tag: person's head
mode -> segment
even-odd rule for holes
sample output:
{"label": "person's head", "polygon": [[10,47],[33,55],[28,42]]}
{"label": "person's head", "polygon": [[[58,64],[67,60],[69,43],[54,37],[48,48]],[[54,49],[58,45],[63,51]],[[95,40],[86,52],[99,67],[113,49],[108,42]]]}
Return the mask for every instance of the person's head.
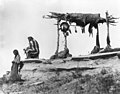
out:
{"label": "person's head", "polygon": [[13,53],[14,55],[18,55],[19,54],[17,49],[16,49],[12,51],[14,52]]}
{"label": "person's head", "polygon": [[28,38],[29,41],[33,40],[33,38],[34,37],[30,36]]}

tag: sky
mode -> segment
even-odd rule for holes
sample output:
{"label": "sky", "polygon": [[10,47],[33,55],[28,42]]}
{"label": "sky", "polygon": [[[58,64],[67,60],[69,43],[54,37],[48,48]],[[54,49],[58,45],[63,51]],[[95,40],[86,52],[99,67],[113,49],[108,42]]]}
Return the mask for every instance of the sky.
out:
{"label": "sky", "polygon": [[[14,49],[18,49],[23,58],[25,58],[25,53],[24,55],[23,49],[28,46],[28,42],[27,38],[28,36],[32,36],[38,41],[40,48],[40,58],[48,58],[55,53],[56,49],[57,35],[57,29],[56,25],[53,24],[57,23],[55,19],[43,19],[43,15],[45,15],[49,14],[49,12],[72,13],[100,13],[102,18],[103,16],[105,19],[105,12],[107,11],[112,15],[116,17],[120,17],[120,11],[119,7],[120,5],[120,1],[118,0],[0,0],[0,49],[3,53],[2,55],[4,58],[7,54],[10,58],[11,61],[13,55],[12,52]],[[85,28],[86,32],[85,34],[81,34],[81,30],[78,26],[77,29],[78,33],[75,33],[73,27],[71,27],[72,32],[73,32],[68,38],[68,47],[70,51],[70,53],[74,56],[86,54],[89,54],[95,45],[95,40],[96,32],[95,28],[94,31],[93,29],[94,35],[89,37],[88,28],[88,27]],[[120,36],[119,38],[120,32],[120,20],[116,20],[119,22],[114,26],[110,26],[110,33],[111,45],[113,48],[116,47],[120,47]],[[105,47],[106,45],[106,39],[107,33],[106,24],[104,23],[99,25],[100,33],[100,41],[101,47]],[[64,40],[62,33],[60,33],[60,50],[63,50]]]}
{"label": "sky", "polygon": [[[24,51],[22,50],[28,46],[28,42],[27,38],[28,36],[32,36],[38,41],[40,48],[40,58],[48,58],[55,53],[57,44],[57,27],[53,24],[57,24],[55,19],[43,19],[43,15],[48,15],[50,11],[51,12],[68,13],[100,13],[101,17],[105,18],[105,12],[108,11],[110,15],[112,15],[116,17],[120,17],[120,10],[119,8],[120,4],[120,0],[0,0],[0,61],[1,59],[0,66],[0,76],[1,76],[8,70],[10,70],[11,64],[12,59],[13,60],[14,56],[12,52],[14,49],[18,49],[22,59],[26,58],[25,57]],[[85,29],[86,33],[84,34],[81,33],[81,30],[78,26],[77,29],[78,33],[74,33],[75,29],[71,27],[72,32],[73,33],[68,36],[68,47],[70,51],[70,53],[74,56],[89,54],[95,45],[96,34],[96,30],[94,28],[93,33],[93,38],[91,35],[89,38],[88,27],[87,25]],[[120,47],[120,19],[116,21],[119,22],[115,25],[117,26],[110,26],[110,34],[111,44],[112,48],[119,47]],[[100,38],[100,43],[103,48],[106,46],[106,42],[107,30],[105,22],[104,24],[99,24]],[[64,34],[60,33],[60,50],[63,50],[64,44],[64,40],[63,35]]]}

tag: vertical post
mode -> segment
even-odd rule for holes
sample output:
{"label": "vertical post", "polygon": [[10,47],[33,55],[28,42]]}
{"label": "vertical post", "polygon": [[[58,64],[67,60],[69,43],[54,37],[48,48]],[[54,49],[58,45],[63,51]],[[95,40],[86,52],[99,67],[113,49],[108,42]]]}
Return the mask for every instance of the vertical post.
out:
{"label": "vertical post", "polygon": [[59,41],[60,37],[59,26],[59,22],[61,21],[57,20],[57,48],[55,54],[58,55],[59,47]]}
{"label": "vertical post", "polygon": [[97,29],[96,40],[96,46],[100,48],[99,36],[99,29],[97,24]]}
{"label": "vertical post", "polygon": [[65,45],[64,49],[68,48],[67,47],[67,37],[66,33],[62,33],[64,34],[65,41]]}
{"label": "vertical post", "polygon": [[108,17],[109,15],[107,10],[106,14],[106,18],[107,30],[107,45],[110,46],[110,40],[109,27],[109,21]]}

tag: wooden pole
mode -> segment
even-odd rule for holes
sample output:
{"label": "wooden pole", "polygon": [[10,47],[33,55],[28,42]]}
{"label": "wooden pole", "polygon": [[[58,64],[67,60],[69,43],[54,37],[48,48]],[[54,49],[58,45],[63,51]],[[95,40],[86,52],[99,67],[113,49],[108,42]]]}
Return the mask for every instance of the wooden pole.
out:
{"label": "wooden pole", "polygon": [[64,49],[68,48],[67,47],[67,37],[66,33],[63,33],[65,40],[65,45]]}
{"label": "wooden pole", "polygon": [[96,40],[96,46],[98,46],[100,48],[99,36],[99,29],[97,24],[97,29]]}
{"label": "wooden pole", "polygon": [[55,54],[58,55],[59,47],[59,41],[60,37],[59,26],[59,20],[57,20],[57,48]]}
{"label": "wooden pole", "polygon": [[110,40],[109,27],[109,21],[108,17],[109,15],[107,10],[106,14],[106,18],[107,30],[107,45],[110,46]]}

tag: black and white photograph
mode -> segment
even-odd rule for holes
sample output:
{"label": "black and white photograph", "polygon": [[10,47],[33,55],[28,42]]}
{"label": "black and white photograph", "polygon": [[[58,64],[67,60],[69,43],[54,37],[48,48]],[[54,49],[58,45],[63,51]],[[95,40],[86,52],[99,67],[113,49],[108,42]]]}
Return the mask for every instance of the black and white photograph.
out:
{"label": "black and white photograph", "polygon": [[0,94],[120,94],[120,7],[120,0],[0,0]]}

